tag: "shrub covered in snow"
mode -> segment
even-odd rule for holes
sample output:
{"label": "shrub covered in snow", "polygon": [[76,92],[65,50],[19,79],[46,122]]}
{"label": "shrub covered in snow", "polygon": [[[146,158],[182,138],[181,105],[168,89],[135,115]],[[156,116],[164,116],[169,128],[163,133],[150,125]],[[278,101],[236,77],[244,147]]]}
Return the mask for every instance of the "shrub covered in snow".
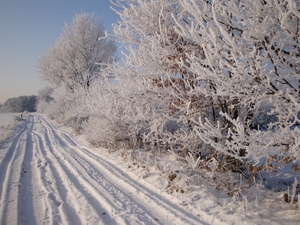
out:
{"label": "shrub covered in snow", "polygon": [[149,152],[153,155],[164,153],[176,155],[176,160],[182,160],[195,169],[206,171],[216,180],[219,173],[227,173],[240,180],[239,174],[252,182],[261,170],[275,170],[286,163],[294,163],[299,160],[300,130],[297,126],[300,122],[299,35],[299,3],[295,1],[256,0],[252,1],[225,0],[207,1],[183,0],[163,0],[159,1],[139,0],[115,0],[114,6],[121,19],[114,27],[115,36],[127,50],[122,63],[114,63],[101,67],[101,75],[91,82],[84,76],[80,78],[78,87],[78,76],[72,70],[76,65],[68,69],[68,78],[73,82],[65,84],[70,94],[54,101],[49,114],[64,122],[72,118],[77,121],[90,142],[97,146],[102,145],[114,149],[120,147]]}
{"label": "shrub covered in snow", "polygon": [[[299,12],[295,9],[299,6],[297,2],[289,1],[278,2],[273,0],[265,1],[191,1],[183,0],[179,1],[165,0],[160,2],[139,0],[129,1],[116,1],[116,7],[122,7],[118,12],[122,20],[114,28],[119,40],[126,44],[130,53],[125,62],[137,75],[135,79],[141,79],[146,86],[152,84],[151,92],[146,92],[146,96],[152,96],[166,104],[168,108],[161,117],[149,121],[155,134],[149,139],[149,133],[145,133],[145,140],[151,140],[153,145],[176,149],[177,151],[192,152],[204,160],[216,159],[222,169],[242,172],[247,168],[250,161],[258,160],[262,157],[279,156],[295,160],[299,159],[299,129],[289,129],[300,121],[298,115],[300,110],[299,97],[299,40],[298,28]],[[182,126],[174,135],[159,128],[160,121],[167,118],[178,121]],[[265,105],[270,105],[263,122],[257,115]],[[252,128],[261,124],[265,126],[264,130]]]}

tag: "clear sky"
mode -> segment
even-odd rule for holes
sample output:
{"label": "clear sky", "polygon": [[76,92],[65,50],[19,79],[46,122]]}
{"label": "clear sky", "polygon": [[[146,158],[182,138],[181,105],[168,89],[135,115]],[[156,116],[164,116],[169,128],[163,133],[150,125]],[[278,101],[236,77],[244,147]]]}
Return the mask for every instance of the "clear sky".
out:
{"label": "clear sky", "polygon": [[62,32],[62,28],[66,22],[70,24],[75,13],[94,13],[101,17],[109,33],[112,33],[112,23],[116,23],[119,18],[117,14],[110,8],[111,4],[109,0],[0,0],[0,103],[2,103],[7,99],[13,97],[17,97],[21,95],[36,95],[37,91],[48,85],[39,78],[36,67],[38,58],[49,48],[50,48],[59,37]]}

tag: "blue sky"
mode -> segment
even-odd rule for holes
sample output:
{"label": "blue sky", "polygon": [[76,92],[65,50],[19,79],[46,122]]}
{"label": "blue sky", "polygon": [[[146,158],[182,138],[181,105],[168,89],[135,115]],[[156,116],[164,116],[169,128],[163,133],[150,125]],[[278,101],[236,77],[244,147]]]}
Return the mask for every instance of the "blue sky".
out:
{"label": "blue sky", "polygon": [[112,23],[116,23],[119,18],[117,14],[110,8],[111,4],[109,0],[0,0],[0,103],[3,103],[7,98],[16,97],[23,95],[37,94],[37,91],[48,85],[40,79],[35,66],[39,57],[49,48],[50,48],[59,37],[62,32],[62,28],[66,22],[70,24],[75,13],[94,13],[101,17],[109,33],[112,33]]}

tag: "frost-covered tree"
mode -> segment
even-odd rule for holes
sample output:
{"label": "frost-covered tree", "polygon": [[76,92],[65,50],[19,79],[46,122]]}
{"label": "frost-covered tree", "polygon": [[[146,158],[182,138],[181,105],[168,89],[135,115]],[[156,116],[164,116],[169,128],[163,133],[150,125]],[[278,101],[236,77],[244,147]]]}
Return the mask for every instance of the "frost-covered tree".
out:
{"label": "frost-covered tree", "polygon": [[[293,127],[299,123],[300,99],[299,92],[299,1],[276,1],[272,0],[260,1],[221,0],[207,1],[181,0],[177,1],[169,0],[156,1],[136,0],[121,1],[115,1],[116,7],[122,7],[117,11],[122,20],[114,27],[116,35],[127,45],[129,53],[126,63],[131,66],[131,70],[144,79],[143,83],[154,84],[146,93],[170,105],[166,114],[184,125],[182,130],[173,136],[165,137],[164,142],[186,140],[185,146],[175,145],[181,149],[195,147],[200,154],[196,154],[203,160],[215,159],[228,163],[232,170],[238,171],[247,160],[283,154],[287,161],[299,159],[299,129]],[[257,113],[265,105],[270,107],[264,112],[276,118],[265,122],[265,130],[253,129]],[[160,132],[157,136],[161,140],[165,132]],[[197,141],[192,146],[187,143],[192,140]]]}
{"label": "frost-covered tree", "polygon": [[[167,111],[165,116],[161,117],[163,121],[168,117],[181,115],[184,123],[189,130],[190,117],[187,112],[185,107],[181,106],[190,100],[190,96],[186,95],[187,90],[193,87],[189,84],[194,82],[194,75],[190,73],[180,64],[180,59],[185,57],[186,52],[197,51],[197,47],[175,32],[175,21],[172,15],[180,18],[186,14],[182,11],[182,7],[175,1],[161,1],[159,2],[138,0],[140,1],[126,1],[125,5],[123,1],[117,1],[115,5],[122,8],[117,12],[123,20],[119,24],[114,26],[115,34],[119,37],[120,41],[125,43],[131,55],[127,59],[127,65],[130,65],[132,69],[144,79],[143,83],[152,84],[151,90],[148,91],[147,95],[153,95],[152,97],[157,97],[167,105]],[[193,102],[198,101],[197,98],[193,98]],[[158,133],[154,136],[160,136]],[[198,99],[202,97],[198,96]]]}
{"label": "frost-covered tree", "polygon": [[114,64],[105,69],[102,74],[110,78],[112,74],[115,77],[113,82],[107,79],[93,84],[90,88],[88,93],[80,98],[81,103],[78,103],[75,112],[82,117],[88,119],[83,123],[82,127],[89,141],[95,145],[99,145],[116,148],[116,146],[136,146],[141,139],[141,136],[144,131],[148,129],[152,118],[160,112],[159,102],[155,102],[157,107],[153,107],[154,102],[153,99],[147,98],[147,91],[150,89],[145,84],[141,84],[142,80],[135,76],[135,72],[129,67],[125,67],[124,65]]}
{"label": "frost-covered tree", "polygon": [[72,25],[66,24],[63,29],[63,33],[57,41],[40,59],[38,65],[39,71],[43,79],[47,81],[52,85],[56,86],[63,85],[69,93],[74,93],[79,88],[87,90],[93,81],[101,76],[101,70],[105,65],[114,61],[116,56],[116,45],[114,41],[106,39],[106,32],[102,21],[95,14],[77,14],[73,19]]}
{"label": "frost-covered tree", "polygon": [[[299,80],[300,76],[299,67],[300,48],[299,35],[299,1],[275,1],[271,0],[263,1],[188,1],[183,0],[179,3],[191,16],[187,19],[193,23],[183,23],[177,19],[177,32],[186,38],[191,40],[201,46],[204,58],[192,52],[186,54],[187,60],[182,62],[185,68],[197,75],[197,80],[202,83],[197,89],[197,91],[211,97],[219,106],[223,122],[219,119],[217,124],[207,120],[200,121],[196,130],[202,140],[219,151],[238,159],[258,158],[264,156],[283,154],[287,157],[294,157],[299,159],[299,131],[290,127],[299,123],[300,99]],[[249,129],[255,112],[263,104],[271,105],[269,113],[277,116],[277,121],[266,122],[268,129],[263,132]],[[270,154],[270,148],[274,151]]]}
{"label": "frost-covered tree", "polygon": [[54,92],[54,88],[50,87],[51,86],[46,86],[46,87],[38,91],[37,100],[37,104],[36,109],[37,107],[37,112],[44,113],[45,113],[46,109],[50,107],[50,103],[55,101],[54,100],[53,94]]}
{"label": "frost-covered tree", "polygon": [[[121,7],[121,10],[117,11],[122,19],[119,24],[114,26],[115,33],[128,49],[130,53],[126,60],[126,65],[131,67],[131,71],[135,71],[137,79],[142,79],[142,83],[146,86],[148,91],[143,95],[150,99],[154,99],[164,104],[165,112],[149,120],[150,128],[144,137],[147,142],[151,141],[153,145],[159,145],[166,150],[171,149],[185,153],[198,151],[200,146],[203,142],[198,138],[193,130],[194,124],[193,120],[197,118],[201,115],[210,116],[211,112],[211,97],[206,98],[201,92],[196,90],[200,84],[197,80],[194,72],[188,70],[182,62],[182,60],[187,61],[187,53],[194,53],[203,58],[203,50],[197,43],[179,34],[176,30],[178,19],[183,23],[187,23],[190,15],[182,7],[177,1],[169,0],[160,1],[159,3],[155,1],[149,1],[139,0],[137,1],[116,1],[116,7]],[[151,107],[156,108],[155,103]]]}
{"label": "frost-covered tree", "polygon": [[54,92],[54,88],[50,87],[51,86],[46,86],[46,87],[38,91],[38,96],[37,94],[38,102],[43,101],[47,102],[48,103],[52,101],[54,101],[54,100],[53,96],[52,96]]}
{"label": "frost-covered tree", "polygon": [[180,109],[179,105],[184,104],[184,102],[190,100],[190,97],[185,94],[187,90],[192,88],[195,81],[195,76],[184,68],[181,64],[181,59],[185,59],[188,52],[193,52],[201,54],[201,49],[194,43],[180,35],[175,31],[176,23],[175,17],[183,21],[187,14],[182,9],[181,5],[176,1],[171,0],[158,2],[154,1],[147,1],[140,0],[136,1],[126,1],[127,4],[121,4],[125,1],[118,1],[117,5],[122,7],[122,11],[117,11],[122,19],[114,28],[115,34],[119,37],[120,41],[128,45],[131,53],[131,58],[135,56],[135,60],[129,60],[126,62],[140,67],[150,70],[143,75],[149,74],[149,78],[152,83],[159,88],[166,94],[166,88],[173,97],[168,99],[169,109],[169,113],[173,114]]}

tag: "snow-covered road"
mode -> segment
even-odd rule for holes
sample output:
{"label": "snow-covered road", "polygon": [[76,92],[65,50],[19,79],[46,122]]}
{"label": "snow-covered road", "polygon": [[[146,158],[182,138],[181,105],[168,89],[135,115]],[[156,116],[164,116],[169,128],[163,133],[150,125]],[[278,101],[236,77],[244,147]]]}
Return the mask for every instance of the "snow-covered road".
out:
{"label": "snow-covered road", "polygon": [[64,132],[53,127],[49,121],[39,114],[30,114],[24,126],[14,138],[6,153],[0,160],[0,224],[7,224],[101,224],[207,224],[191,214],[185,211],[176,204],[162,196],[155,188],[142,184],[97,153],[77,144],[73,138]]}

